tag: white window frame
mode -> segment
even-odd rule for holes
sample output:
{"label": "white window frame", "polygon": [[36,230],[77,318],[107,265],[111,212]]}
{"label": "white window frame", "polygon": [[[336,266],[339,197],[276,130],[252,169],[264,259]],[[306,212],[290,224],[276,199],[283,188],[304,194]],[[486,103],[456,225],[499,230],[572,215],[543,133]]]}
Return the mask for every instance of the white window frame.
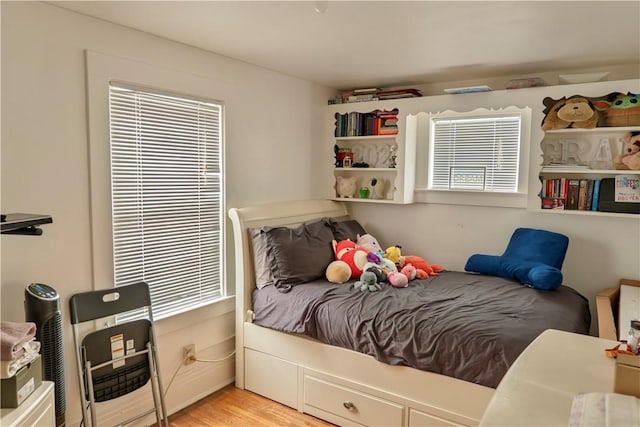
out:
{"label": "white window frame", "polygon": [[[87,252],[87,262],[91,262],[92,284],[95,290],[113,289],[114,282],[110,184],[109,121],[109,82],[114,81],[123,82],[138,86],[207,99],[224,99],[228,91],[224,81],[203,77],[190,73],[133,60],[85,50],[86,56],[89,154],[88,189],[90,208],[90,223],[86,228],[79,226],[80,231],[88,229],[91,234],[91,250]],[[161,322],[164,326],[163,333],[179,330],[193,324],[203,322],[234,310],[233,287],[228,284],[228,264],[227,259],[228,245],[224,243],[223,248],[222,261],[223,269],[221,297],[211,304],[170,317],[171,321],[167,323]],[[221,157],[224,171],[225,138],[223,133]],[[226,242],[226,216],[220,220],[224,223],[222,241]],[[226,212],[226,202],[223,197],[223,212]],[[223,179],[223,191],[226,195],[225,181]]]}
{"label": "white window frame", "polygon": [[[497,109],[490,109],[480,108],[472,111],[460,112],[448,110],[436,113],[420,114],[422,123],[418,126],[426,145],[425,149],[419,151],[418,168],[425,168],[417,174],[415,197],[417,202],[463,205],[491,206],[523,208],[527,207],[529,153],[531,134],[531,108],[527,107],[522,108],[513,106]],[[517,190],[513,192],[500,192],[476,190],[446,189],[431,189],[429,181],[433,164],[433,151],[432,142],[434,133],[433,124],[434,120],[443,119],[459,119],[500,117],[517,115],[521,117],[520,130],[520,142],[518,160],[518,167]]]}

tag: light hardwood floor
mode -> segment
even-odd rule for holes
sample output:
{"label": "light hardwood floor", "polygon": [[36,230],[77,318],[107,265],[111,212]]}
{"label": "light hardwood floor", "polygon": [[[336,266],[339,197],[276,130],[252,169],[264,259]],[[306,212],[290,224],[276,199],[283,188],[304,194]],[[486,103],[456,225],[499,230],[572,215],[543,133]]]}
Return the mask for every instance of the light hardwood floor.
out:
{"label": "light hardwood floor", "polygon": [[202,427],[215,426],[252,427],[265,426],[269,427],[294,426],[327,427],[333,425],[285,406],[246,390],[240,390],[233,385],[229,385],[221,390],[169,417],[169,424],[173,427]]}

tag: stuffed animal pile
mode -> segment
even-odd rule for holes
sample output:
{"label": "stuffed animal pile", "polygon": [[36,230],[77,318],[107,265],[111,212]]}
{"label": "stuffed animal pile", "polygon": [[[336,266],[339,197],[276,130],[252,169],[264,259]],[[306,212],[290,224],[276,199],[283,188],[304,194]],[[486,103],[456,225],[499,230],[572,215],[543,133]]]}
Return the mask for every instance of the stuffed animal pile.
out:
{"label": "stuffed animal pile", "polygon": [[336,259],[326,269],[326,279],[333,283],[344,283],[352,279],[359,279],[353,285],[357,290],[374,292],[381,289],[381,284],[386,283],[394,287],[406,287],[411,280],[418,278],[424,279],[436,275],[443,270],[442,266],[428,263],[425,259],[414,255],[401,256],[401,247],[397,245],[390,247],[383,251],[376,238],[369,234],[357,235],[357,242],[346,240],[332,242]]}

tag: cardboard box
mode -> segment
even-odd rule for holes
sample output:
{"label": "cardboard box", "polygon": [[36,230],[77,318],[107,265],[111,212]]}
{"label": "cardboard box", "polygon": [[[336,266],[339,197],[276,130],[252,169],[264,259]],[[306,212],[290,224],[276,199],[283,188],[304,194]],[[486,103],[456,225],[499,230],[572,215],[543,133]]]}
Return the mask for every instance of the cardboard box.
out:
{"label": "cardboard box", "polygon": [[39,356],[28,365],[21,368],[13,377],[0,380],[1,384],[0,393],[0,408],[16,408],[35,390],[41,385],[42,379],[42,373],[41,356]]}
{"label": "cardboard box", "polygon": [[618,354],[616,358],[615,376],[614,387],[614,392],[617,393],[636,396],[636,397],[640,398],[640,355]]}

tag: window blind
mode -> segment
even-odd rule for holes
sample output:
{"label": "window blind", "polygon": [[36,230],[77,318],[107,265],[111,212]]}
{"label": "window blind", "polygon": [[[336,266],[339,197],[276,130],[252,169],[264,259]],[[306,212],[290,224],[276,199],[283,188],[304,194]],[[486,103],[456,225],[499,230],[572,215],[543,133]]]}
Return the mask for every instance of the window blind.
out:
{"label": "window blind", "polygon": [[201,306],[222,296],[223,231],[222,140],[222,106],[218,103],[151,92],[119,84],[111,84],[109,97],[110,107],[111,190],[112,202],[113,246],[115,287],[142,281],[149,283],[154,314],[157,319]]}
{"label": "window blind", "polygon": [[521,115],[509,115],[505,116],[431,119],[431,150],[429,174],[429,188],[437,190],[454,190],[496,192],[516,192],[518,188],[519,157],[520,153]]}

